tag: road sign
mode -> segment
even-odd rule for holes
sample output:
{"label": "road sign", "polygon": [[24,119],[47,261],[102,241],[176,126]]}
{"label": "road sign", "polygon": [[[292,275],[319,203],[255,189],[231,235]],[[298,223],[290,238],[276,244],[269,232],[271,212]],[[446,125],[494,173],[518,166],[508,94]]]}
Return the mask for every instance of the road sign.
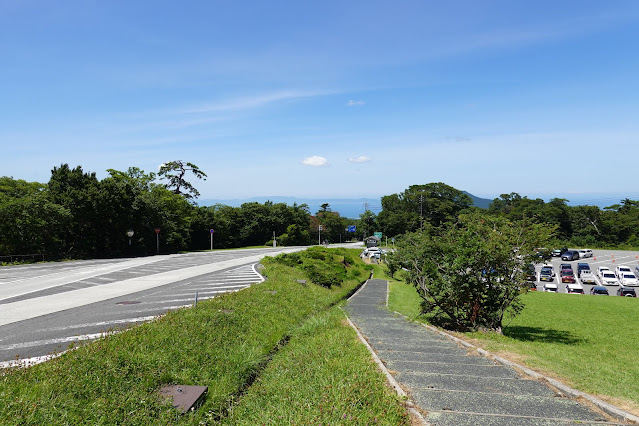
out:
{"label": "road sign", "polygon": [[214,229],[210,229],[210,233],[213,234],[214,233]]}
{"label": "road sign", "polygon": [[323,230],[323,226],[321,225],[320,224],[318,229],[321,230],[319,231]]}
{"label": "road sign", "polygon": [[160,228],[155,228],[156,235],[157,234],[161,233],[160,232]]}
{"label": "road sign", "polygon": [[347,229],[348,232],[354,232],[352,233],[356,232],[356,226],[354,225],[349,225]]}
{"label": "road sign", "polygon": [[381,239],[382,237],[382,232],[374,232],[374,236]]}

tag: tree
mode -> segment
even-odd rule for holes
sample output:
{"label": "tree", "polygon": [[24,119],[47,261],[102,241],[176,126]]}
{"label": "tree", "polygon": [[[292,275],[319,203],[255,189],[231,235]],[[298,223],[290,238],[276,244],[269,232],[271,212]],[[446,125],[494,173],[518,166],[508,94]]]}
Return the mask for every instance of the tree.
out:
{"label": "tree", "polygon": [[535,248],[547,245],[556,227],[524,221],[513,222],[483,213],[473,212],[460,215],[457,222],[442,229],[429,226],[425,231],[408,234],[398,242],[397,256],[404,267],[408,269],[408,279],[417,289],[422,299],[422,311],[433,316],[433,321],[449,328],[463,330],[484,328],[501,332],[504,316],[508,311],[515,316],[523,307],[519,296],[527,289],[525,273],[527,265],[536,260]]}
{"label": "tree", "polygon": [[160,178],[167,179],[168,181],[166,188],[171,190],[175,193],[183,196],[188,199],[199,197],[200,193],[196,190],[194,186],[185,179],[186,173],[190,171],[196,178],[206,180],[207,175],[194,164],[189,162],[185,162],[181,160],[177,160],[162,164],[158,174]]}

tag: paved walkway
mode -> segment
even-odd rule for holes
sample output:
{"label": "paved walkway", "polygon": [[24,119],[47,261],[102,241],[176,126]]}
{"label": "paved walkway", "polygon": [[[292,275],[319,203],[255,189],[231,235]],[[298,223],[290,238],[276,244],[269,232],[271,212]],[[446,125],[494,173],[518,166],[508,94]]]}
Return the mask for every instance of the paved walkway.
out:
{"label": "paved walkway", "polygon": [[346,308],[348,315],[413,402],[425,415],[426,420],[433,425],[521,425],[608,424],[605,416],[569,399],[562,397],[542,383],[522,376],[518,372],[487,357],[470,354],[468,349],[461,347],[455,342],[424,327],[410,322],[385,310],[388,283],[383,280],[370,280],[350,300]]}

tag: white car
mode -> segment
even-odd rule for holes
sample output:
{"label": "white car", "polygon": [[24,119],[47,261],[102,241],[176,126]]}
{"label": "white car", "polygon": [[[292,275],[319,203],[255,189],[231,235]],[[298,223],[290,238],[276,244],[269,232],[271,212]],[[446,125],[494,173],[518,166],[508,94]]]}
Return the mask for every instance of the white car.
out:
{"label": "white car", "polygon": [[566,292],[569,294],[584,294],[584,290],[583,288],[580,284],[576,283],[568,283],[566,286]]}
{"label": "white car", "polygon": [[579,254],[579,257],[582,258],[593,257],[593,251],[590,249],[580,249],[578,250]]}
{"label": "white car", "polygon": [[622,276],[628,274],[632,274],[634,277],[634,275],[631,269],[627,266],[623,265],[620,265],[615,268],[615,274],[617,278],[617,279],[621,280]]}
{"label": "white car", "polygon": [[617,279],[615,275],[612,271],[608,270],[609,271],[605,271],[601,272],[599,277],[602,285],[608,286],[611,285],[619,285],[619,281]]}
{"label": "white car", "polygon": [[583,283],[594,284],[595,280],[594,276],[590,270],[582,270],[579,276],[579,280]]}
{"label": "white car", "polygon": [[625,287],[628,286],[632,287],[636,287],[639,286],[639,281],[635,275],[631,273],[625,273],[620,277],[619,278],[620,284]]}
{"label": "white car", "polygon": [[544,283],[544,292],[553,292],[557,293],[558,289],[557,284],[553,282],[548,282]]}
{"label": "white car", "polygon": [[597,268],[597,275],[601,276],[604,271],[610,271],[609,267],[601,266]]}

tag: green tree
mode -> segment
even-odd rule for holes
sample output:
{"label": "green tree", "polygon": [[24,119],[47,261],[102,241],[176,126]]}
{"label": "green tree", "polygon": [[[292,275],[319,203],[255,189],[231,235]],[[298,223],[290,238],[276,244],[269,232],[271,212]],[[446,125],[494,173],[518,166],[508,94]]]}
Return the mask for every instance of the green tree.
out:
{"label": "green tree", "polygon": [[459,221],[440,230],[429,225],[425,231],[408,234],[398,242],[397,257],[408,270],[408,279],[417,289],[422,299],[422,310],[433,316],[433,321],[450,328],[461,330],[484,328],[501,332],[504,316],[508,311],[515,316],[522,308],[520,294],[527,289],[525,274],[526,266],[536,259],[535,248],[546,245],[554,231],[554,227],[525,221],[511,222],[503,218],[477,212],[459,215]]}
{"label": "green tree", "polygon": [[194,164],[189,162],[185,162],[181,160],[177,160],[162,164],[158,174],[160,178],[168,180],[166,187],[175,193],[183,196],[188,199],[197,198],[200,194],[191,183],[185,179],[186,172],[191,172],[196,178],[206,180],[207,175]]}

